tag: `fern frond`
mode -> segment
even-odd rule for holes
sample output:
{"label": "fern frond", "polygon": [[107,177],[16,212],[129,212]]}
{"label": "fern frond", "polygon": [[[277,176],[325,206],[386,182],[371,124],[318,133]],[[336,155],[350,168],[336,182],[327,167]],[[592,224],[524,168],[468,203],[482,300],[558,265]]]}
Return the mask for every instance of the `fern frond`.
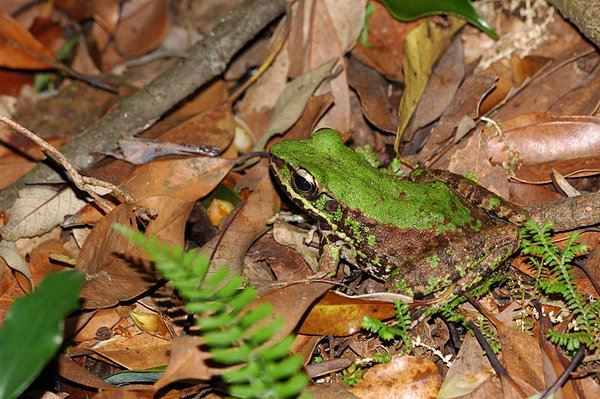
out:
{"label": "fern frond", "polygon": [[142,233],[132,231],[120,225],[114,225],[115,229],[139,245],[153,262],[158,271],[167,279],[171,281],[184,299],[188,312],[203,316],[195,322],[215,362],[228,366],[239,366],[235,369],[227,371],[221,377],[228,384],[229,394],[242,398],[285,398],[296,396],[310,380],[301,370],[302,362],[299,357],[290,355],[290,350],[294,337],[290,336],[269,345],[269,342],[284,325],[284,320],[274,320],[259,329],[257,325],[272,313],[272,305],[263,302],[251,310],[245,310],[257,297],[256,288],[243,288],[243,278],[238,275],[232,275],[226,267],[219,268],[212,274],[208,276],[209,262],[205,255],[165,245],[153,237],[145,237]]}

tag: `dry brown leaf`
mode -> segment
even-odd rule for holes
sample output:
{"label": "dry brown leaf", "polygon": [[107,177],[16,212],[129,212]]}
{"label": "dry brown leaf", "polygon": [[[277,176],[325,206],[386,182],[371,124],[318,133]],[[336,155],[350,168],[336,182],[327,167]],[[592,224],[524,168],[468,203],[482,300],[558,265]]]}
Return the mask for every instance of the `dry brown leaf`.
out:
{"label": "dry brown leaf", "polygon": [[67,13],[70,17],[79,21],[92,18],[104,29],[109,33],[114,34],[117,25],[119,21],[120,5],[120,0],[105,0],[100,2],[94,1],[64,0],[55,0],[54,5]]}
{"label": "dry brown leaf", "polygon": [[157,380],[153,386],[153,390],[157,391],[174,382],[187,379],[194,380],[208,381],[215,376],[221,375],[227,369],[219,367],[212,367],[206,362],[212,357],[209,353],[199,349],[199,346],[204,344],[204,340],[201,337],[188,335],[177,337],[172,340],[170,358],[168,365],[162,377]]}
{"label": "dry brown leaf", "polygon": [[263,303],[270,303],[273,308],[271,315],[258,323],[252,328],[261,328],[274,320],[283,319],[285,322],[284,326],[276,333],[263,345],[268,346],[280,341],[294,331],[296,327],[307,311],[315,301],[326,293],[332,286],[330,283],[314,282],[292,284],[276,289],[262,296],[249,305],[246,310],[249,311]]}
{"label": "dry brown leaf", "polygon": [[[331,8],[326,0],[316,0],[312,5],[310,13],[305,12],[305,17],[310,18],[310,31],[308,35],[306,68],[312,69],[332,59],[337,60],[343,63],[343,56],[349,49],[345,48],[347,38],[338,34],[343,27],[335,25],[332,15],[341,11],[350,12],[364,12],[364,7],[358,7],[356,2],[354,7]],[[349,90],[346,73],[344,70],[332,79],[324,83],[316,93],[320,95],[330,90],[335,99],[334,106],[329,109],[323,117],[318,126],[323,127],[335,126],[339,131],[348,131],[351,126],[351,112]],[[309,3],[305,2],[306,7],[309,7]],[[325,36],[329,40],[322,40]],[[355,32],[357,38],[359,32]],[[362,0],[357,0],[363,4]]]}
{"label": "dry brown leaf", "polygon": [[404,57],[404,49],[405,39],[409,32],[423,21],[419,20],[407,23],[396,19],[389,13],[383,5],[378,2],[370,2],[374,7],[374,11],[368,22],[368,46],[359,43],[353,51],[353,54],[364,63],[374,68],[389,79],[398,82],[403,82],[404,78],[402,67],[402,61]]}
{"label": "dry brown leaf", "polygon": [[19,191],[17,199],[12,207],[9,222],[2,228],[1,233],[3,238],[10,241],[14,241],[23,237],[32,237],[37,236],[49,231],[62,222],[65,215],[73,214],[80,210],[87,202],[80,199],[72,189],[68,188],[58,191],[52,187],[42,186],[26,187]]}
{"label": "dry brown leaf", "polygon": [[449,46],[455,33],[464,25],[466,21],[453,17],[449,17],[447,25],[443,27],[430,18],[425,18],[425,22],[419,25],[408,34],[405,43],[405,55],[403,59],[403,69],[405,77],[405,88],[398,108],[399,118],[395,146],[395,150],[398,151],[401,138],[414,112],[429,79],[434,65]]}
{"label": "dry brown leaf", "polygon": [[291,348],[291,352],[298,355],[302,358],[305,365],[309,363],[313,357],[314,351],[316,346],[323,337],[317,336],[310,336],[299,334],[297,333]]}
{"label": "dry brown leaf", "polygon": [[15,299],[25,294],[25,293],[18,283],[16,279],[2,258],[0,261],[0,326],[7,312]]}
{"label": "dry brown leaf", "polygon": [[513,146],[519,153],[519,157],[524,165],[530,165],[575,158],[582,158],[596,156],[600,151],[600,117],[590,116],[575,116],[553,117],[547,114],[536,113],[534,114],[522,114],[517,117],[502,124],[503,132],[503,138],[493,137],[488,142],[488,147],[493,163],[501,163],[506,160],[507,152],[502,150],[507,146]]}
{"label": "dry brown leaf", "polygon": [[285,136],[286,139],[308,139],[313,131],[318,121],[324,114],[329,107],[333,104],[334,100],[332,93],[327,93],[319,96],[313,96],[308,100],[303,113],[299,120],[288,131]]}
{"label": "dry brown leaf", "polygon": [[307,393],[314,398],[325,398],[348,399],[355,399],[360,397],[350,392],[345,384],[339,382],[337,383],[322,383],[310,385],[303,392]]}
{"label": "dry brown leaf", "polygon": [[[139,332],[132,332],[132,336],[128,336],[117,334],[106,340],[97,341],[94,345],[84,347],[121,366],[131,370],[142,370],[168,365],[171,346],[171,340],[159,337],[155,335],[137,331]],[[130,332],[131,328],[126,331]]]}
{"label": "dry brown leaf", "polygon": [[81,329],[77,333],[72,339],[75,342],[82,342],[95,339],[98,331],[100,328],[111,329],[122,319],[117,307],[110,307],[112,308],[98,309]]}
{"label": "dry brown leaf", "polygon": [[53,53],[35,38],[30,32],[9,16],[4,14],[0,14],[0,66],[17,69],[27,69],[40,70],[53,68],[47,62],[55,60]]}
{"label": "dry brown leaf", "polygon": [[548,110],[551,115],[592,115],[597,112],[600,106],[600,68],[596,67],[592,73],[576,88],[556,100]]}
{"label": "dry brown leaf", "polygon": [[0,258],[6,266],[22,274],[28,281],[28,285],[25,286],[28,293],[35,288],[35,286],[32,275],[28,265],[25,261],[20,255],[18,251],[15,243],[4,240],[0,240]]}
{"label": "dry brown leaf", "polygon": [[273,135],[285,133],[298,119],[302,114],[307,102],[321,82],[330,74],[332,68],[336,61],[335,59],[329,59],[328,61],[291,81],[285,88],[278,98],[268,126],[263,136],[257,145],[258,149],[262,149],[267,142]]}
{"label": "dry brown leaf", "polygon": [[361,102],[362,110],[366,118],[378,128],[392,134],[395,130],[395,115],[389,102],[386,92],[386,83],[382,77],[374,70],[366,66],[352,57],[348,63],[348,80],[350,85],[357,93]]}
{"label": "dry brown leaf", "polygon": [[561,57],[556,59],[546,66],[551,73],[545,73],[541,74],[532,81],[517,94],[509,100],[492,117],[498,121],[505,121],[524,113],[537,112],[544,112],[548,110],[557,99],[570,92],[581,85],[584,80],[589,76],[589,73],[584,71],[579,68],[576,62],[569,62],[562,66],[559,66],[566,61],[573,60],[573,55],[583,51],[589,45],[585,44],[584,45],[570,49]]}
{"label": "dry brown leaf", "polygon": [[395,317],[395,311],[394,304],[389,302],[377,301],[341,296],[333,292],[329,292],[320,300],[314,305],[304,319],[298,331],[302,334],[311,335],[322,335],[349,336],[362,330],[361,326],[364,316],[374,317],[383,320]]}
{"label": "dry brown leaf", "polygon": [[509,198],[508,172],[498,165],[492,165],[490,162],[490,156],[487,151],[485,139],[482,137],[481,130],[477,130],[474,134],[470,135],[464,142],[460,148],[455,150],[448,165],[448,170],[454,173],[464,176],[472,172],[478,180],[478,183],[493,192],[507,199]]}
{"label": "dry brown leaf", "polygon": [[414,133],[419,129],[428,125],[440,117],[450,104],[465,76],[465,68],[463,56],[463,49],[460,38],[456,37],[452,42],[433,69],[432,74],[422,94],[409,127],[404,135],[404,140],[408,141],[412,140]]}
{"label": "dry brown leaf", "polygon": [[114,385],[106,382],[71,359],[64,355],[60,355],[58,358],[58,372],[60,376],[79,385],[99,389],[114,388]]}
{"label": "dry brown leaf", "polygon": [[453,99],[431,131],[428,139],[424,147],[419,153],[419,159],[424,160],[431,155],[438,151],[441,145],[449,140],[453,135],[467,132],[457,132],[462,120],[466,117],[474,120],[479,117],[479,105],[484,96],[494,87],[497,77],[492,74],[478,74],[467,77],[461,85]]}
{"label": "dry brown leaf", "polygon": [[432,362],[422,358],[411,356],[403,356],[401,357],[394,357],[391,361],[373,366],[369,371],[365,372],[363,380],[348,390],[362,399],[378,399],[382,398],[397,399],[435,399],[441,384],[441,377],[438,367]]}
{"label": "dry brown leaf", "polygon": [[159,195],[168,195],[192,202],[209,194],[221,181],[235,164],[235,160],[221,158],[194,157],[188,158],[157,160],[141,166],[131,173],[121,187],[138,199]]}
{"label": "dry brown leaf", "polygon": [[228,266],[233,273],[242,274],[243,268],[243,261],[249,246],[266,228],[266,222],[274,216],[279,207],[280,199],[276,192],[271,180],[265,160],[253,168],[252,173],[258,176],[262,176],[256,188],[246,202],[236,214],[228,227],[212,257],[211,267],[212,271],[221,266]]}
{"label": "dry brown leaf", "polygon": [[146,257],[138,246],[125,238],[111,227],[113,223],[118,223],[130,228],[136,228],[135,212],[133,208],[144,207],[157,212],[157,217],[147,223],[145,235],[154,236],[160,241],[169,245],[183,245],[184,227],[193,203],[173,197],[163,196],[152,196],[132,204],[123,204],[117,207],[96,225],[87,238],[77,260],[76,268],[85,272],[87,281],[81,292],[84,308],[103,308],[115,305],[120,301],[134,298],[153,286],[158,280],[157,274],[148,262],[143,261]]}
{"label": "dry brown leaf", "polygon": [[269,266],[279,281],[293,281],[306,278],[312,275],[313,271],[296,251],[291,248],[278,243],[269,235],[265,235],[258,240],[253,244],[248,252],[248,256],[255,261],[265,261]]}
{"label": "dry brown leaf", "polygon": [[124,3],[120,9],[119,21],[113,36],[112,32],[106,32],[106,28],[97,24],[93,27],[92,34],[96,41],[97,47],[104,50],[102,54],[102,69],[106,70],[124,60],[141,55],[157,47],[165,37],[170,27],[170,22],[168,16],[168,0],[133,0]]}

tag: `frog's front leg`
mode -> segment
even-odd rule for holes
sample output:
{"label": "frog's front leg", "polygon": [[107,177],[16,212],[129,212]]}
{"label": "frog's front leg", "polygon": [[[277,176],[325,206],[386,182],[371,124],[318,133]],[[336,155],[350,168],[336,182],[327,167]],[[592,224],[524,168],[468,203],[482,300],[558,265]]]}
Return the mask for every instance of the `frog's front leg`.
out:
{"label": "frog's front leg", "polygon": [[496,217],[509,221],[514,224],[519,225],[523,224],[528,218],[527,213],[520,207],[508,201],[469,179],[457,174],[448,171],[435,169],[418,169],[410,175],[411,180],[416,181],[442,181],[460,196],[465,199],[474,206]]}
{"label": "frog's front leg", "polygon": [[336,276],[340,263],[343,242],[338,240],[332,240],[332,235],[323,231],[320,232],[323,234],[322,239],[321,251],[316,275],[320,277],[331,277]]}
{"label": "frog's front leg", "polygon": [[518,249],[520,241],[520,228],[512,224],[503,224],[484,229],[463,238],[458,238],[439,245],[433,249],[406,262],[394,270],[386,283],[386,288],[391,291],[418,298],[444,289],[456,282],[455,293],[468,291],[476,287]]}

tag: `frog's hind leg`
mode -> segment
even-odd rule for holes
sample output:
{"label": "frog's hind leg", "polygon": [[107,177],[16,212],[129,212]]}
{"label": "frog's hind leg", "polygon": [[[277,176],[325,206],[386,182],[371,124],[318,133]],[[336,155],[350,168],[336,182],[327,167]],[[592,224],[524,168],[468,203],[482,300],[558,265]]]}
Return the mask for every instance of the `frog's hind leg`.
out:
{"label": "frog's hind leg", "polygon": [[477,286],[496,269],[512,254],[517,250],[520,242],[520,230],[517,226],[510,224],[502,224],[476,232],[462,238],[452,240],[438,246],[428,252],[410,260],[394,270],[386,283],[386,288],[390,291],[397,292],[417,298],[443,290],[456,282],[455,293],[468,291]]}
{"label": "frog's hind leg", "polygon": [[462,176],[445,170],[427,169],[411,179],[414,181],[442,181],[461,197],[466,199],[469,203],[491,215],[501,219],[507,220],[514,224],[521,225],[527,220],[528,216],[525,210],[481,186],[473,181]]}

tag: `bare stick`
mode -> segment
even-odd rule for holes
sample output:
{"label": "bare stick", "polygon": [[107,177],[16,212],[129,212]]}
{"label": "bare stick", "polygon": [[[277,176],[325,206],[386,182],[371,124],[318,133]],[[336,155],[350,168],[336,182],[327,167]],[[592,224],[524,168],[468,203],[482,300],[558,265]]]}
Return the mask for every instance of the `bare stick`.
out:
{"label": "bare stick", "polygon": [[18,132],[22,134],[34,142],[52,159],[64,168],[77,188],[88,193],[93,199],[97,201],[109,210],[113,208],[90,187],[91,185],[100,186],[109,189],[120,196],[128,203],[132,203],[136,201],[131,195],[113,184],[90,177],[82,176],[63,154],[46,141],[35,134],[23,126],[5,116],[0,113],[0,121],[6,124]]}

